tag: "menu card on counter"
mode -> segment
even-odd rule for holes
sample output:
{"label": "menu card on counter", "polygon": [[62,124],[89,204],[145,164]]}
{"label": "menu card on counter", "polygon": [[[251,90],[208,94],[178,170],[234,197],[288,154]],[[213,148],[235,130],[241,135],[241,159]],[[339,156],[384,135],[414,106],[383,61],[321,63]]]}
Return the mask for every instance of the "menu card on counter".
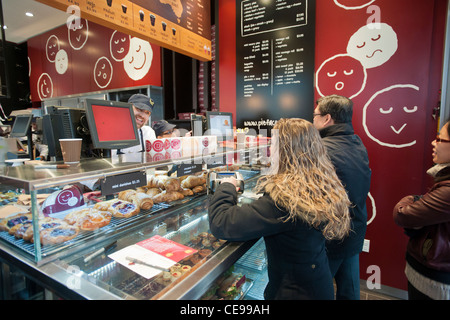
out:
{"label": "menu card on counter", "polygon": [[197,252],[197,250],[183,245],[168,239],[156,235],[150,238],[129,246],[110,255],[108,257],[144,277],[148,279],[171,267],[173,265],[179,261]]}
{"label": "menu card on counter", "polygon": [[315,36],[315,0],[279,0],[275,1],[253,0],[237,1],[236,8],[236,83],[237,107],[238,111],[236,127],[246,127],[260,133],[260,129],[270,129],[278,119],[288,117],[298,117],[311,120],[314,101],[314,58]]}

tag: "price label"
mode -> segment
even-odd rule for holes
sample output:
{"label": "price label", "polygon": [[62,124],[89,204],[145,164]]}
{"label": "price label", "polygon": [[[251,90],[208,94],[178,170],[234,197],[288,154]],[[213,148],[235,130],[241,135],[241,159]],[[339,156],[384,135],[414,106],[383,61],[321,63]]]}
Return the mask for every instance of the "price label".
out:
{"label": "price label", "polygon": [[113,176],[107,177],[101,181],[101,187],[102,195],[108,195],[116,193],[128,189],[134,189],[138,187],[143,186],[147,184],[146,173],[144,172],[134,172],[130,173]]}

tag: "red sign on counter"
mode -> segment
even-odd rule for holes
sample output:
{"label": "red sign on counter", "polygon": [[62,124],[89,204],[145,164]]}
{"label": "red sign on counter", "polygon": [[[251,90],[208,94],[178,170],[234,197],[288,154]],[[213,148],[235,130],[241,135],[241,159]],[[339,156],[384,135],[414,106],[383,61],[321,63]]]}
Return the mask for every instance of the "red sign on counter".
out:
{"label": "red sign on counter", "polygon": [[177,262],[197,252],[197,250],[183,245],[178,243],[162,237],[156,234],[155,236],[137,243],[137,245],[156,253],[176,262]]}

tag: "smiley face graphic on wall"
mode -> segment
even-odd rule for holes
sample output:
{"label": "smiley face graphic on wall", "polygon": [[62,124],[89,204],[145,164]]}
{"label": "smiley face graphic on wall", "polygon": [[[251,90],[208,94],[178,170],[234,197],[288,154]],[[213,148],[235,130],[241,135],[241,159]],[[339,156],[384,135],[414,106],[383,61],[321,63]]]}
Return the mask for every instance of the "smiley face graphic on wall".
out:
{"label": "smiley face graphic on wall", "polygon": [[347,47],[347,53],[352,57],[360,61],[363,66],[367,69],[377,67],[388,61],[397,50],[398,46],[398,41],[396,32],[392,28],[392,27],[385,23],[371,23],[366,25],[365,25],[353,34],[349,40]]}
{"label": "smiley face graphic on wall", "polygon": [[55,60],[55,67],[57,72],[62,75],[63,74],[67,71],[69,64],[68,60],[68,56],[67,52],[63,49],[62,49],[57,52]]}
{"label": "smiley face graphic on wall", "polygon": [[333,94],[337,94],[348,97],[351,99],[358,95],[365,88],[367,77],[366,69],[362,66],[361,62],[346,54],[338,54],[324,61],[318,69],[315,78],[317,91],[322,96]]}
{"label": "smiley face graphic on wall", "polygon": [[103,89],[107,87],[110,83],[112,79],[113,73],[113,67],[110,61],[107,57],[103,56],[104,57],[99,58],[96,63],[94,67],[94,80],[98,87]]}
{"label": "smiley face graphic on wall", "polygon": [[68,27],[68,37],[70,45],[74,50],[81,50],[87,42],[89,34],[89,28],[88,21],[85,19],[80,19],[77,23],[73,23],[69,29]]}
{"label": "smiley face graphic on wall", "polygon": [[55,62],[56,55],[57,53],[60,49],[59,40],[57,36],[53,35],[52,35],[47,39],[46,46],[46,55],[49,62]]}
{"label": "smiley face graphic on wall", "polygon": [[42,73],[37,82],[37,90],[40,100],[43,100],[49,98],[53,96],[53,83],[51,78],[49,74],[45,73]]}
{"label": "smiley face graphic on wall", "polygon": [[334,0],[335,4],[340,7],[347,10],[355,10],[364,8],[372,4],[375,0],[369,0],[371,1],[365,0]]}
{"label": "smiley face graphic on wall", "polygon": [[129,51],[128,53],[123,61],[124,69],[129,77],[133,80],[140,80],[147,74],[150,69],[152,63],[153,55],[153,51],[151,46],[149,42],[136,37],[132,37],[130,43]]}
{"label": "smiley face graphic on wall", "polygon": [[383,146],[395,148],[402,148],[411,146],[416,143],[417,132],[415,122],[418,119],[424,118],[417,115],[424,110],[416,103],[420,101],[419,87],[411,84],[397,84],[378,91],[368,100],[363,109],[363,126],[365,131],[369,138]]}
{"label": "smiley face graphic on wall", "polygon": [[114,60],[119,61],[123,61],[129,52],[130,48],[131,36],[118,31],[114,31],[111,37],[110,42],[110,53]]}

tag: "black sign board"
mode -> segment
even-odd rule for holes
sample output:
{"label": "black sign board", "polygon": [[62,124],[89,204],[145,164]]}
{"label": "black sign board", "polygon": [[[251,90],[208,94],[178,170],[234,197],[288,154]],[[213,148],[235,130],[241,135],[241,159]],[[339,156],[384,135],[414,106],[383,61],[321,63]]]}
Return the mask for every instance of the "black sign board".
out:
{"label": "black sign board", "polygon": [[101,179],[101,187],[102,195],[110,195],[128,189],[134,189],[138,187],[146,185],[147,181],[145,172],[132,172],[128,173],[119,175],[111,176]]}
{"label": "black sign board", "polygon": [[315,37],[315,0],[290,0],[276,1],[254,0],[236,1],[236,74],[237,118],[236,124],[238,128],[246,127],[257,131],[263,128],[270,130],[278,119],[296,117],[303,118],[311,121],[314,107],[314,59]]}
{"label": "black sign board", "polygon": [[195,173],[203,171],[202,170],[202,164],[181,164],[177,165],[177,176],[180,177],[186,175],[191,175]]}

